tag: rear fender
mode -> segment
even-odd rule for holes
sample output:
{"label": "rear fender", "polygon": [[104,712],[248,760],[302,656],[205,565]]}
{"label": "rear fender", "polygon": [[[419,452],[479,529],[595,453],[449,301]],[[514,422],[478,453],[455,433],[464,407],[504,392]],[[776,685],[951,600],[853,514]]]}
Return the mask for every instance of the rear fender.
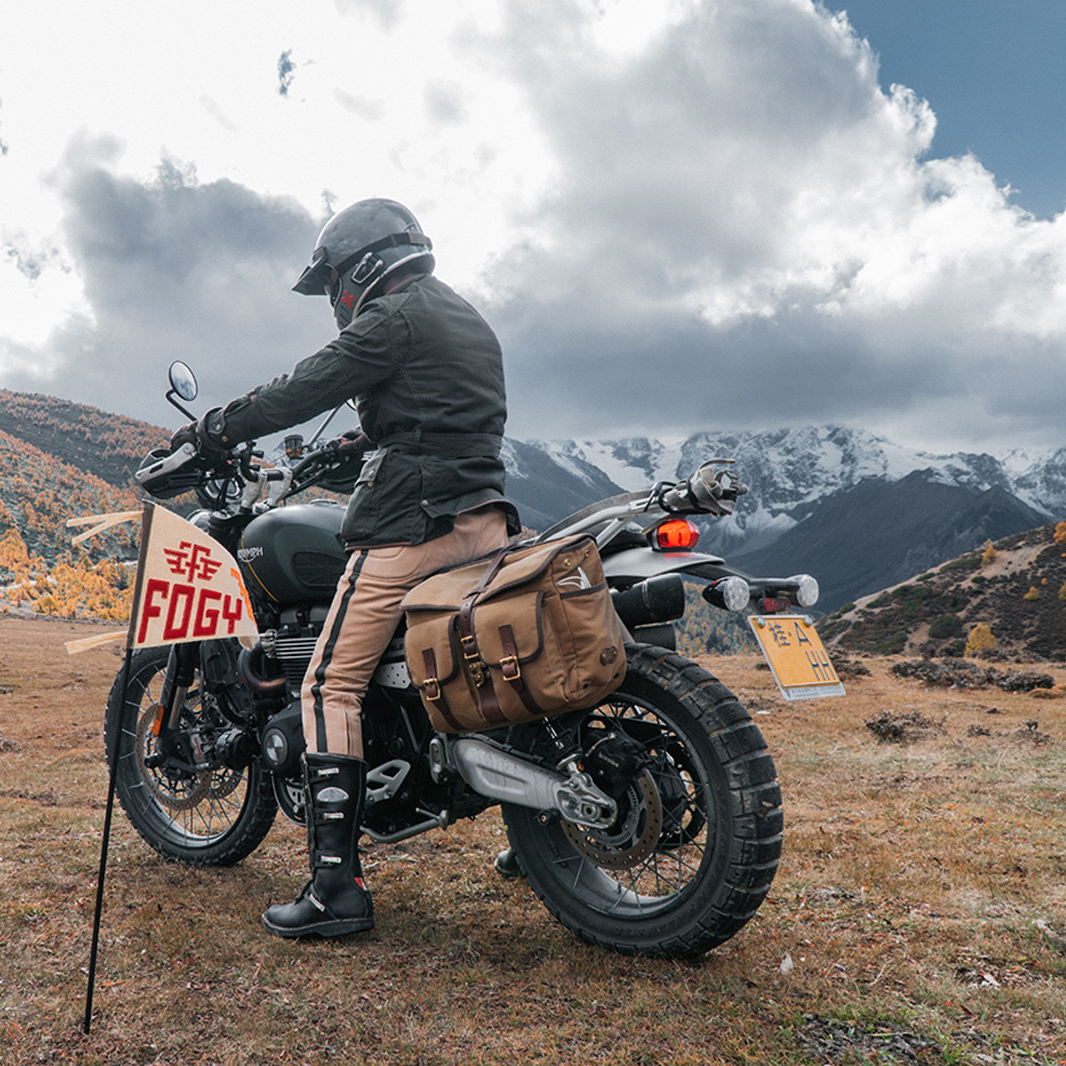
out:
{"label": "rear fender", "polygon": [[738,573],[725,565],[723,558],[696,552],[663,552],[641,547],[633,547],[602,555],[603,569],[609,585],[613,588],[623,587],[661,575],[675,573],[712,580]]}

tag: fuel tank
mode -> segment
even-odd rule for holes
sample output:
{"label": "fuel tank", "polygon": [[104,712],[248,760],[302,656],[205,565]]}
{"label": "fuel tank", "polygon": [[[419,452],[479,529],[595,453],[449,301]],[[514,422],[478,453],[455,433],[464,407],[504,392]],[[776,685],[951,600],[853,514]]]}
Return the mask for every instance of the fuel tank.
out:
{"label": "fuel tank", "polygon": [[284,605],[331,598],[348,559],[338,536],[345,507],[332,501],[320,500],[269,510],[252,521],[244,531],[237,554],[249,590],[273,603]]}

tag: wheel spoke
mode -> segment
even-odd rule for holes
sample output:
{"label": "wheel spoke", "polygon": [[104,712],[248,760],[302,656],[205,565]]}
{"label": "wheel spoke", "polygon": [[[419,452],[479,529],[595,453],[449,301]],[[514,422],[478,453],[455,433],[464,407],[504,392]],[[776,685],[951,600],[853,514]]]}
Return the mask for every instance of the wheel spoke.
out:
{"label": "wheel spoke", "polygon": [[[780,848],[780,816],[756,817],[744,811],[772,810],[780,805],[780,792],[761,736],[730,691],[696,664],[647,645],[627,645],[628,673],[619,691],[580,722],[564,726],[585,752],[584,769],[617,802],[617,814],[611,826],[579,826],[559,818],[542,820],[535,812],[508,804],[504,809],[510,840],[523,862],[530,885],[564,924],[586,938],[621,951],[674,956],[698,954],[734,935],[761,903],[773,877]],[[540,733],[512,734],[531,754],[550,760],[552,749]],[[711,739],[726,735],[725,745]]]}
{"label": "wheel spoke", "polygon": [[[170,857],[202,862],[198,856],[230,837],[255,806],[257,839],[246,836],[234,847],[229,847],[221,861],[231,862],[242,856],[235,852],[250,840],[245,855],[259,840],[272,819],[274,807],[268,786],[248,769],[239,772],[224,767],[196,772],[179,769],[168,759],[150,766],[146,758],[156,750],[153,727],[168,654],[163,648],[141,653],[122,701],[109,703],[110,734],[119,746],[119,798],[141,835],[154,847]],[[188,688],[177,726],[182,734],[199,733],[209,749],[213,739],[230,726],[198,683]],[[262,815],[257,815],[265,799],[270,806]]]}

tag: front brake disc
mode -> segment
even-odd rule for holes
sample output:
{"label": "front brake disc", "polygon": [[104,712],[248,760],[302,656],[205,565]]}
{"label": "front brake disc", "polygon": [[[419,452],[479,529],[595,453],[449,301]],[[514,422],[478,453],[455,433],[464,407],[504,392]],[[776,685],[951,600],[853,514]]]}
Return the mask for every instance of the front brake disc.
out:
{"label": "front brake disc", "polygon": [[153,705],[142,714],[137,725],[135,747],[139,775],[148,791],[159,804],[174,810],[183,810],[196,807],[210,792],[212,775],[209,771],[197,774],[169,770],[163,765],[153,768],[147,766],[144,760],[151,747],[150,739],[156,717],[157,707]]}

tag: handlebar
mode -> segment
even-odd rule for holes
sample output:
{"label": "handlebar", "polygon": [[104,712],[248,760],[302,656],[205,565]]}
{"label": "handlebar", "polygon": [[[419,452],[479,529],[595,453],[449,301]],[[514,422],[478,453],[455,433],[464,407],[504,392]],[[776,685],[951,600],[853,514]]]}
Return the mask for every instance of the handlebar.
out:
{"label": "handlebar", "polygon": [[[134,476],[146,491],[161,498],[168,498],[190,490],[196,490],[203,506],[213,509],[226,499],[239,504],[240,510],[246,512],[267,510],[289,497],[329,478],[330,474],[343,468],[373,445],[363,434],[353,437],[340,437],[325,443],[307,453],[294,466],[282,465],[270,468],[254,463],[265,454],[250,442],[230,451],[209,455],[197,449],[193,443],[186,441],[172,451],[158,449],[150,453]],[[267,495],[261,500],[265,486]]]}
{"label": "handlebar", "polygon": [[663,487],[658,493],[658,502],[664,511],[675,513],[705,513],[722,516],[733,514],[738,496],[748,493],[747,487],[728,470],[714,471],[715,465],[734,464],[734,459],[712,459],[703,463],[691,477],[672,486]]}

